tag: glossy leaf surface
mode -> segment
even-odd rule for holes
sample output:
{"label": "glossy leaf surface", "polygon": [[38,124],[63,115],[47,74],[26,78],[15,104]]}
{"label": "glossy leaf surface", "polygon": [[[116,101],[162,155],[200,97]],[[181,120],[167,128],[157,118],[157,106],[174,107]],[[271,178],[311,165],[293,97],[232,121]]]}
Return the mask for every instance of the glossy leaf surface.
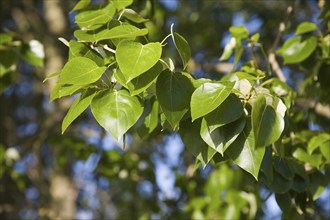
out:
{"label": "glossy leaf surface", "polygon": [[187,41],[179,34],[174,32],[173,34],[172,32],[172,37],[176,48],[178,51],[180,56],[183,63],[183,69],[185,69],[187,67],[189,59],[190,59],[191,55],[190,47]]}
{"label": "glossy leaf surface", "polygon": [[240,100],[236,95],[232,94],[225,99],[225,100],[222,104],[213,111],[208,114],[204,116],[204,118],[207,123],[208,128],[212,131],[219,127],[232,122],[238,119],[242,115],[243,111],[243,106]]}
{"label": "glossy leaf surface", "polygon": [[290,39],[285,42],[284,44],[277,52],[283,56],[285,64],[289,64],[296,63],[303,61],[309,57],[313,52],[317,46],[317,38],[315,37],[308,37],[307,39],[303,40],[301,36],[297,36]]}
{"label": "glossy leaf surface", "polygon": [[263,95],[259,95],[255,101],[252,108],[252,126],[255,137],[255,141],[256,147],[264,147],[269,145],[276,141],[280,136],[284,128],[284,121],[283,116],[284,118],[283,112],[280,114],[276,112],[274,108],[266,103],[266,99]]}
{"label": "glossy leaf surface", "polygon": [[95,30],[88,31],[78,30],[74,32],[74,36],[78,39],[82,41],[89,42],[97,42],[103,40],[109,39],[124,38],[133,38],[139,36],[143,36],[147,34],[148,34],[148,29],[145,28],[141,29],[131,25],[125,24],[126,25],[117,26],[110,29],[105,29],[99,32],[93,31]]}
{"label": "glossy leaf surface", "polygon": [[99,67],[93,60],[83,57],[77,57],[68,61],[64,67],[63,68],[60,77],[60,84],[64,84],[85,85],[91,83],[96,82],[102,75],[106,69],[106,67]]}
{"label": "glossy leaf surface", "polygon": [[265,148],[255,148],[255,140],[252,128],[249,120],[248,119],[244,129],[232,145],[227,149],[226,154],[240,167],[253,175],[256,180],[258,180],[258,175],[265,151]]}
{"label": "glossy leaf surface", "polygon": [[192,119],[193,121],[198,118],[203,116],[211,112],[217,108],[230,94],[232,90],[235,83],[233,82],[229,82],[225,84],[223,83],[205,83],[196,89],[192,95],[191,100],[191,111]]}
{"label": "glossy leaf surface", "polygon": [[236,139],[242,131],[244,129],[245,123],[245,119],[243,116],[242,118],[229,124],[223,126],[211,131],[207,125],[206,121],[203,118],[201,126],[200,134],[202,138],[207,144],[213,148],[222,155],[225,151]]}
{"label": "glossy leaf surface", "polygon": [[138,98],[130,95],[127,91],[123,90],[118,91],[115,90],[111,91],[106,91],[98,93],[93,99],[91,105],[91,109],[94,116],[98,123],[104,128],[118,140],[126,133],[128,129],[134,125],[141,115],[143,111],[143,107],[140,102]]}
{"label": "glossy leaf surface", "polygon": [[162,50],[160,43],[149,43],[143,46],[141,43],[132,41],[121,41],[117,47],[116,54],[116,58],[120,69],[124,75],[127,81],[128,82],[142,74],[154,66],[159,60],[161,56]]}

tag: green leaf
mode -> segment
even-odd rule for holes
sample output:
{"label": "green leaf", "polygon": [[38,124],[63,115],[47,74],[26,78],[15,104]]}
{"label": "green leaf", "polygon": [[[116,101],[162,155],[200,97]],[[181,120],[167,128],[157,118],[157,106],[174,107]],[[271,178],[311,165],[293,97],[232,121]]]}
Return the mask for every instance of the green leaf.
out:
{"label": "green leaf", "polygon": [[105,29],[99,32],[93,31],[94,30],[89,31],[77,30],[74,32],[74,36],[81,41],[90,42],[97,42],[103,40],[109,39],[124,38],[134,38],[138,36],[143,36],[149,33],[147,28],[140,29],[134,26],[126,24],[122,24],[124,25],[114,27],[109,30],[110,29]]}
{"label": "green leaf", "polygon": [[317,28],[316,24],[309,22],[301,22],[303,23],[299,24],[295,32],[295,34],[302,34],[314,31],[315,30],[317,30]]}
{"label": "green leaf", "polygon": [[12,42],[14,35],[14,33],[0,33],[0,47],[1,49],[1,45],[6,44]]}
{"label": "green leaf", "polygon": [[230,58],[233,52],[236,45],[236,39],[233,37],[231,37],[230,41],[226,45],[222,54],[219,60],[221,61],[226,60]]}
{"label": "green leaf", "polygon": [[209,128],[207,125],[205,120],[203,118],[201,126],[200,134],[202,138],[207,144],[213,148],[222,155],[225,151],[236,139],[242,131],[244,129],[245,123],[245,117],[242,117],[242,118],[238,120],[218,128],[212,131],[211,132]]}
{"label": "green leaf", "polygon": [[22,46],[20,48],[20,54],[23,60],[24,60],[30,64],[36,66],[42,67],[43,65],[44,55],[44,51],[43,46],[40,42],[35,40],[32,40],[28,43],[30,44],[22,44]]}
{"label": "green leaf", "polygon": [[271,190],[276,193],[283,193],[281,194],[288,192],[288,190],[290,190],[293,184],[293,180],[290,180],[286,179],[281,175],[278,172],[274,171],[273,174],[273,180],[271,183],[267,182],[266,184],[270,189]]}
{"label": "green leaf", "polygon": [[318,169],[320,165],[322,162],[322,155],[319,154],[315,155],[309,155],[307,152],[300,148],[297,148],[293,153],[293,157],[300,161],[308,163],[314,167],[316,167]]}
{"label": "green leaf", "polygon": [[141,16],[133,10],[131,9],[125,9],[123,15],[125,17],[129,20],[130,20],[136,23],[142,23],[148,21],[148,19],[146,19]]}
{"label": "green leaf", "polygon": [[190,119],[180,122],[180,128],[179,132],[182,140],[186,148],[199,160],[203,163],[204,167],[207,165],[216,153],[215,149],[212,148],[208,146],[207,145],[200,136],[201,120],[202,119],[196,120],[192,123]]}
{"label": "green leaf", "polygon": [[281,54],[283,57],[285,65],[286,64],[298,63],[305,60],[306,59],[313,53],[317,46],[317,38],[313,36],[308,38],[304,40],[301,39],[304,39],[300,36],[296,36],[286,41],[283,46],[279,49],[278,48],[277,53]]}
{"label": "green leaf", "polygon": [[91,105],[91,109],[94,116],[98,123],[117,139],[117,140],[126,133],[128,129],[132,127],[137,121],[143,112],[143,107],[140,102],[138,98],[130,95],[127,91],[123,90],[118,91],[114,90],[110,91],[104,91],[97,94],[93,99]]}
{"label": "green leaf", "polygon": [[230,94],[221,105],[211,112],[205,116],[204,117],[204,118],[207,123],[208,128],[212,131],[219,127],[232,122],[240,118],[243,113],[243,106],[240,100],[236,95],[232,94]]}
{"label": "green leaf", "polygon": [[329,140],[323,143],[322,144],[320,147],[321,152],[328,162],[330,162],[330,142]]}
{"label": "green leaf", "polygon": [[258,180],[258,176],[260,168],[265,152],[265,148],[255,148],[255,140],[253,132],[251,125],[250,120],[247,120],[244,130],[242,132],[231,146],[226,150],[226,154],[240,167],[251,174],[252,174],[255,179]]}
{"label": "green leaf", "polygon": [[274,108],[266,103],[266,99],[263,95],[259,95],[253,104],[252,111],[252,126],[254,133],[255,137],[255,141],[256,147],[264,147],[269,145],[276,141],[280,136],[284,128],[284,121],[283,117],[284,117],[282,109],[280,113],[277,113]]}
{"label": "green leaf", "polygon": [[260,34],[258,33],[255,34],[250,37],[252,38],[250,38],[253,43],[258,43],[260,36]]}
{"label": "green leaf", "polygon": [[274,168],[280,175],[286,179],[291,180],[293,179],[294,175],[294,174],[291,169],[291,168],[288,164],[287,160],[284,158],[274,157],[274,162],[273,160],[274,166]]}
{"label": "green leaf", "polygon": [[198,118],[203,116],[213,111],[214,110],[228,97],[232,90],[235,83],[233,82],[229,82],[225,83],[205,83],[196,89],[192,95],[191,100],[191,111],[192,119],[193,121]]}
{"label": "green leaf", "polygon": [[75,6],[75,7],[71,10],[76,11],[82,10],[88,7],[91,1],[92,0],[80,0]]}
{"label": "green leaf", "polygon": [[174,73],[168,70],[164,70],[158,77],[156,84],[156,94],[159,101],[161,107],[167,119],[173,128],[175,129],[184,115],[189,109],[190,103],[190,99],[194,88],[190,80],[184,75],[178,72]]}
{"label": "green leaf", "polygon": [[172,31],[172,37],[174,44],[176,48],[179,53],[180,56],[183,63],[183,68],[184,70],[187,66],[189,60],[191,56],[191,54],[190,47],[188,43],[185,39],[184,37],[183,37],[179,34]]}
{"label": "green leaf", "polygon": [[46,77],[43,81],[43,83],[50,79],[51,78],[58,76],[61,74],[61,70],[59,71],[58,71],[54,73],[53,73]]}
{"label": "green leaf", "polygon": [[18,60],[17,54],[11,49],[3,49],[5,50],[0,50],[0,78],[1,78],[8,73],[16,70],[16,68]]}
{"label": "green leaf", "polygon": [[92,60],[99,66],[103,66],[104,64],[104,62],[103,57],[94,50],[88,46],[83,43],[78,42],[73,40],[72,39],[69,43],[69,60],[76,57],[84,57],[88,58]]}
{"label": "green leaf", "polygon": [[54,101],[55,99],[70,95],[76,94],[77,93],[81,91],[79,90],[86,89],[91,85],[77,85],[67,84],[63,84],[59,82],[57,82],[53,88],[50,95],[50,102]]}
{"label": "green leaf", "polygon": [[153,67],[141,75],[131,80],[131,81],[127,83],[126,84],[127,80],[125,76],[120,70],[121,69],[117,69],[114,75],[117,81],[127,88],[128,88],[131,94],[131,95],[135,95],[139,94],[144,91],[151,86],[151,84],[155,82],[157,78],[158,75],[162,72],[163,68],[161,63],[157,62]]}
{"label": "green leaf", "polygon": [[132,41],[121,41],[117,47],[116,54],[116,58],[120,69],[124,75],[128,82],[137,77],[148,70],[156,64],[159,60],[161,56],[162,50],[161,46],[159,42],[153,43],[149,43],[143,46],[141,43]]}
{"label": "green leaf", "polygon": [[144,102],[144,111],[142,115],[139,119],[137,123],[138,128],[137,131],[140,137],[144,137],[146,136],[156,129],[157,126],[159,121],[158,112],[159,108],[159,104],[157,100],[153,97],[154,98],[148,99]]}
{"label": "green leaf", "polygon": [[133,3],[133,0],[113,0],[114,3],[118,11],[119,11],[129,6]]}
{"label": "green leaf", "polygon": [[87,109],[87,108],[90,104],[93,98],[96,94],[96,92],[92,90],[89,90],[85,92],[80,96],[73,102],[69,110],[64,118],[62,122],[62,134],[64,133],[67,128],[83,111]]}
{"label": "green leaf", "polygon": [[322,145],[326,142],[330,140],[330,135],[326,133],[322,133],[318,135],[313,137],[308,143],[307,152],[310,154],[312,154],[314,150],[321,146]]}
{"label": "green leaf", "polygon": [[289,193],[282,194],[278,193],[276,193],[275,196],[276,201],[279,206],[283,212],[283,213],[287,213],[291,210],[292,206],[292,201],[291,197]]}
{"label": "green leaf", "polygon": [[247,38],[249,34],[247,29],[245,28],[247,27],[242,26],[239,26],[235,27],[230,27],[229,30],[233,37],[239,39],[245,39]]}
{"label": "green leaf", "polygon": [[[111,20],[115,13],[115,5],[110,3],[109,3],[104,7],[99,9],[93,10],[88,10],[80,12],[76,15],[76,22],[80,28],[85,29],[93,30],[98,28],[105,24],[106,24]],[[83,5],[81,5],[85,7],[87,6]]]}
{"label": "green leaf", "polygon": [[60,81],[61,84],[65,84],[84,85],[96,82],[102,75],[106,69],[106,67],[99,67],[93,60],[83,57],[75,57],[77,58],[73,58],[66,63],[62,70]]}

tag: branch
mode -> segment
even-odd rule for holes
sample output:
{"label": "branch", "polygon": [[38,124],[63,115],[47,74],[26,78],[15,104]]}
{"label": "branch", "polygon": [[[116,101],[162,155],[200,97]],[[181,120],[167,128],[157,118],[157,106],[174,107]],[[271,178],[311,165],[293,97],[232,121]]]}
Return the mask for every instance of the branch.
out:
{"label": "branch", "polygon": [[281,81],[286,82],[286,78],[283,73],[276,59],[276,57],[274,51],[278,45],[282,36],[282,35],[285,30],[291,16],[292,16],[293,12],[293,6],[289,6],[287,9],[287,15],[284,21],[280,23],[278,32],[274,42],[271,48],[269,53],[268,60],[272,67],[275,73]]}
{"label": "branch", "polygon": [[328,120],[330,120],[330,106],[328,105],[323,105],[318,102],[314,101],[314,100],[299,98],[300,99],[296,99],[296,103],[298,107],[306,108],[311,109],[312,109],[319,115],[324,117]]}

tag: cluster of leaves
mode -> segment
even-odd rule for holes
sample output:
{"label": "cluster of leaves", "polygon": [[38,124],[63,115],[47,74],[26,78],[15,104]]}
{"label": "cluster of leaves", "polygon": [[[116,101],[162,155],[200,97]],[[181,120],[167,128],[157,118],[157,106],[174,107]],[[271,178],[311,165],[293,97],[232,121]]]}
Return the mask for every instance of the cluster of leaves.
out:
{"label": "cluster of leaves", "polygon": [[[308,208],[317,199],[329,180],[326,176],[329,171],[329,149],[330,139],[327,133],[301,131],[292,129],[292,117],[296,93],[285,83],[276,78],[270,78],[271,71],[266,72],[259,68],[255,58],[237,68],[243,53],[247,48],[258,48],[264,53],[262,46],[259,42],[259,34],[250,35],[245,27],[230,27],[232,37],[219,60],[226,60],[234,55],[234,70],[219,80],[201,78],[197,79],[193,74],[185,72],[190,56],[189,44],[180,34],[173,32],[173,25],[169,35],[161,42],[148,42],[148,29],[145,25],[146,19],[127,7],[133,4],[132,0],[122,1],[114,0],[102,5],[90,4],[90,1],[80,1],[75,7],[77,24],[79,29],[74,32],[75,40],[63,41],[69,48],[69,60],[62,69],[47,78],[58,76],[58,80],[51,94],[51,101],[66,96],[77,96],[64,119],[62,125],[62,134],[76,118],[90,106],[93,116],[100,125],[119,141],[128,131],[136,131],[143,138],[161,130],[179,132],[185,146],[196,158],[196,165],[231,161],[252,175],[256,180],[261,179],[266,186],[276,193],[276,198],[282,210],[292,215],[293,201],[303,212],[308,212]],[[324,66],[329,66],[329,34],[324,37],[315,24],[304,22],[297,27],[294,37],[289,39],[275,52],[283,57],[285,64],[301,65],[308,60],[315,58],[318,62],[309,78],[314,80]],[[167,57],[162,57],[162,49],[167,38],[171,38],[181,58],[182,66],[181,70],[175,67],[173,60]],[[328,97],[320,96],[320,100],[325,102]],[[238,194],[231,198],[238,199],[242,196]],[[248,201],[241,204],[241,208],[247,205]],[[312,83],[306,82],[306,87]]]}
{"label": "cluster of leaves", "polygon": [[[176,71],[173,62],[170,58],[161,58],[163,42],[147,42],[148,28],[137,28],[146,20],[130,9],[125,9],[133,2],[127,1],[112,1],[102,6],[89,5],[86,1],[80,1],[74,9],[77,13],[76,21],[80,29],[73,32],[76,39],[68,42],[69,50],[69,60],[61,70],[51,76],[59,76],[59,80],[52,91],[51,100],[69,95],[80,94],[71,107],[63,121],[62,133],[89,105],[97,122],[118,140],[133,126],[138,130],[140,135],[144,136],[153,132],[160,122],[163,129],[179,131],[185,145],[205,167],[216,154],[218,159],[225,160],[229,157],[237,164],[250,173],[257,179],[264,152],[266,147],[278,140],[284,128],[284,119],[286,107],[280,99],[258,82],[265,77],[265,73],[253,65],[247,64],[240,70],[218,81],[203,78],[197,79],[189,73],[182,71]],[[170,35],[181,58],[185,70],[190,56],[190,50],[187,41],[172,29]],[[237,44],[249,37],[245,28],[233,28],[232,32]]]}
{"label": "cluster of leaves", "polygon": [[21,59],[33,66],[39,66],[39,67],[43,66],[43,61],[44,57],[43,46],[40,42],[36,40],[32,40],[27,43],[19,39],[18,35],[12,32],[7,33],[0,33],[0,94],[9,86],[14,82],[16,78],[16,74],[18,67],[19,60]]}

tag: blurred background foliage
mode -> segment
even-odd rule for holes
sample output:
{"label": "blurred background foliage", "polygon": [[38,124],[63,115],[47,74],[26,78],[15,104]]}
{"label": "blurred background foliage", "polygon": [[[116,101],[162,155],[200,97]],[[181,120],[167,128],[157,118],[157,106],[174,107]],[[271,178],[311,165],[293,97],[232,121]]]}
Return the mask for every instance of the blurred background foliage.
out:
{"label": "blurred background foliage", "polygon": [[[49,103],[50,90],[55,85],[53,80],[41,83],[47,76],[61,69],[67,59],[68,49],[58,38],[70,39],[77,26],[74,22],[75,13],[70,11],[76,2],[72,0],[1,0],[0,5],[1,33],[8,33],[0,36],[0,61],[1,65],[0,84],[0,219],[7,219],[153,219],[244,219],[259,218],[263,219],[280,218],[281,212],[275,201],[279,203],[281,209],[288,213],[285,217],[326,219],[330,217],[330,203],[329,180],[320,172],[316,172],[310,180],[316,195],[321,197],[315,202],[302,198],[292,205],[290,194],[273,194],[263,182],[256,182],[250,175],[228,162],[200,168],[194,168],[194,158],[185,149],[178,134],[166,133],[141,139],[136,134],[128,135],[126,149],[98,126],[88,110],[72,124],[64,135],[60,135],[62,119],[73,100],[69,98]],[[187,69],[198,77],[207,77],[218,79],[231,70],[233,59],[220,63],[219,58],[230,37],[229,26],[245,25],[251,34],[260,33],[260,41],[268,53],[274,50],[293,34],[298,24],[304,21],[315,22],[324,32],[326,27],[319,18],[322,6],[325,11],[330,10],[324,1],[308,0],[233,0],[137,0],[131,7],[150,20],[145,24],[149,29],[151,40],[160,41],[169,33],[172,22],[175,30],[186,38],[193,52]],[[324,66],[317,79],[310,77],[309,73],[314,61],[308,60],[303,63],[304,69],[297,65],[286,66],[282,69],[288,84],[300,98],[318,98],[305,101],[293,109],[291,120],[299,133],[293,144],[290,139],[284,144],[291,146],[306,144],[316,131],[330,132],[328,108],[321,104],[329,104],[329,66]],[[256,56],[262,68],[267,69],[267,62],[259,50]],[[164,55],[177,56],[175,61],[180,62],[173,46],[165,48]],[[286,28],[280,38],[276,40],[281,22],[286,22]],[[251,58],[249,53],[244,53],[240,65]],[[284,165],[275,160],[276,170],[286,169]],[[294,9],[288,16],[287,10],[290,5]],[[96,0],[92,3],[101,3],[106,1]],[[5,68],[11,71],[4,72]]]}

